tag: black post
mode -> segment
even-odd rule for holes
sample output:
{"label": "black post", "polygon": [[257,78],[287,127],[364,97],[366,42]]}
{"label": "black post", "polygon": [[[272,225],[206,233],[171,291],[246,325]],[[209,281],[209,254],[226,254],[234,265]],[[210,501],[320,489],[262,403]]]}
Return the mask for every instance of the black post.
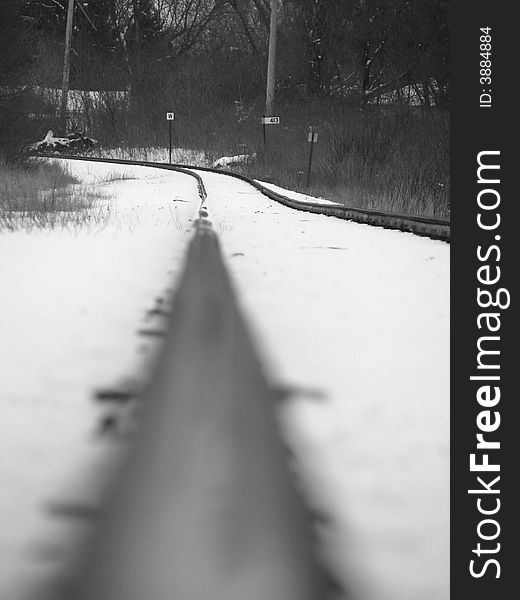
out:
{"label": "black post", "polygon": [[172,160],[172,122],[173,121],[169,120],[169,164],[171,164]]}
{"label": "black post", "polygon": [[308,165],[307,174],[307,179],[306,184],[308,188],[310,181],[310,179],[311,170],[313,151],[314,141],[314,133],[309,133],[310,139],[310,148]]}
{"label": "black post", "polygon": [[263,155],[264,161],[265,163],[267,149],[266,148],[266,130],[265,115],[263,115],[262,120],[262,124],[263,144]]}

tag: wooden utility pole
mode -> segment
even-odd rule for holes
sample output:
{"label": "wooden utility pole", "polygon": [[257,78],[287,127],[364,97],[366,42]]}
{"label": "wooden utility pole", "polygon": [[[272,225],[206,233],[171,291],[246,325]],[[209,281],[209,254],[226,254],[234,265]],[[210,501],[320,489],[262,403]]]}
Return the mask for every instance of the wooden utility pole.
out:
{"label": "wooden utility pole", "polygon": [[69,0],[68,5],[65,43],[62,84],[61,104],[60,113],[61,122],[64,136],[66,134],[67,124],[67,109],[69,86],[70,64],[70,55],[72,34],[74,3],[75,0]]}
{"label": "wooden utility pole", "polygon": [[265,116],[270,116],[273,114],[274,106],[275,82],[276,47],[277,39],[277,28],[279,4],[279,0],[271,0],[270,33],[269,40],[267,76],[266,93],[266,99]]}

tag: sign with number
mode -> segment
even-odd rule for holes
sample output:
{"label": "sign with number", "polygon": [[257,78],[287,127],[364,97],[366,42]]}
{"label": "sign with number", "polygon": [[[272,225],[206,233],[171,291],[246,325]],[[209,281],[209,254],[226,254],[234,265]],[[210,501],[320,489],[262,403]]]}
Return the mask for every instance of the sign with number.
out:
{"label": "sign with number", "polygon": [[170,121],[174,120],[175,116],[175,113],[173,112],[167,112],[166,114],[166,118],[169,122]]}
{"label": "sign with number", "polygon": [[276,116],[272,116],[270,117],[262,117],[262,124],[279,124],[280,122],[280,117]]}
{"label": "sign with number", "polygon": [[310,131],[308,135],[308,142],[312,142],[313,143],[317,142],[318,138],[318,133],[316,132]]}

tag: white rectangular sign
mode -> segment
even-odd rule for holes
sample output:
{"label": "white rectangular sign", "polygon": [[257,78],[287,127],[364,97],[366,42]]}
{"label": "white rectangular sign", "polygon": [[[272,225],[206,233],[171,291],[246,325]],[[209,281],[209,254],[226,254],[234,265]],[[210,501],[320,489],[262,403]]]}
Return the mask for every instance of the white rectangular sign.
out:
{"label": "white rectangular sign", "polygon": [[318,138],[318,133],[316,132],[312,132],[312,131],[308,133],[308,142],[313,142],[313,143],[317,142]]}
{"label": "white rectangular sign", "polygon": [[271,116],[269,117],[262,117],[262,124],[279,124],[280,122],[280,117],[276,116]]}
{"label": "white rectangular sign", "polygon": [[174,112],[167,112],[166,115],[166,119],[170,121],[173,120],[174,120],[175,114]]}

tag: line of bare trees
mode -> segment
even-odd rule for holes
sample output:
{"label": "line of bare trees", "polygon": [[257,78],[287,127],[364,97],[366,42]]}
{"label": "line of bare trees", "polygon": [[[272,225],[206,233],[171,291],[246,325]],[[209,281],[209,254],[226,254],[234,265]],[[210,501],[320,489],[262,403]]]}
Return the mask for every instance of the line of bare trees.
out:
{"label": "line of bare trees", "polygon": [[[334,95],[353,96],[362,107],[388,92],[412,85],[425,105],[447,105],[449,101],[448,26],[448,4],[446,0],[284,0],[280,26],[279,87],[290,94],[298,90],[310,95]],[[234,94],[256,94],[264,77],[270,11],[269,0],[85,0],[77,3],[74,35],[73,84],[82,88],[142,87],[143,75],[166,68],[174,71],[183,60],[206,60],[209,55],[220,68],[215,77],[225,74],[226,66],[243,70],[240,74],[241,89],[229,82]],[[26,0],[22,3],[25,20],[31,23],[40,55],[53,56],[58,64],[63,41],[67,0]]]}
{"label": "line of bare trees", "polygon": [[[127,90],[136,114],[155,100],[158,112],[166,104],[187,106],[193,111],[209,106],[252,102],[264,95],[271,0],[82,0],[76,2],[72,43],[70,87],[79,90]],[[281,6],[278,39],[277,98],[287,102],[311,98],[333,97],[360,108],[389,99],[418,104],[427,107],[448,107],[450,91],[449,58],[449,9],[447,0],[280,0]],[[61,81],[67,5],[67,0],[1,0],[0,5],[0,136],[5,146],[13,119],[12,110],[30,112],[30,87],[59,88]]]}
{"label": "line of bare trees", "polygon": [[27,36],[27,29],[21,16],[19,0],[3,0],[0,4],[0,162],[18,160],[23,153],[24,139],[29,130],[29,124],[23,115],[27,110],[27,94],[19,85],[24,82],[31,67],[32,59]]}

